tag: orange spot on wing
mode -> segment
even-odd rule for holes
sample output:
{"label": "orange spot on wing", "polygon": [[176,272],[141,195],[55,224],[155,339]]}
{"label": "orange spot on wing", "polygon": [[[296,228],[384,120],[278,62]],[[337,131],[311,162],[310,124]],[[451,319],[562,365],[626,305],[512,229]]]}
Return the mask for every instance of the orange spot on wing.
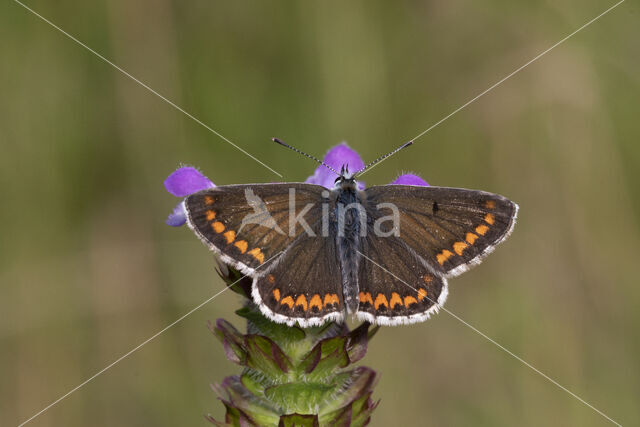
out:
{"label": "orange spot on wing", "polygon": [[488,209],[495,209],[496,205],[496,202],[493,200],[487,200],[485,203],[485,207]]}
{"label": "orange spot on wing", "polygon": [[241,252],[243,254],[245,253],[248,247],[248,243],[244,240],[239,240],[234,243],[234,244]]}
{"label": "orange spot on wing", "polygon": [[464,242],[460,241],[459,242],[455,242],[453,245],[453,248],[456,253],[461,256],[463,252],[468,246],[468,244]]}
{"label": "orange spot on wing", "polygon": [[213,229],[216,233],[222,233],[225,229],[225,227],[223,223],[218,221],[215,222],[211,224],[213,225],[211,225]]}
{"label": "orange spot on wing", "polygon": [[383,305],[387,308],[389,304],[385,295],[381,293],[379,293],[376,298],[374,303],[374,307],[377,311],[381,305]]}
{"label": "orange spot on wing", "polygon": [[495,217],[493,214],[489,213],[488,212],[485,216],[484,221],[491,225],[493,225],[495,222]]}
{"label": "orange spot on wing", "polygon": [[319,294],[315,294],[311,299],[309,302],[309,307],[310,309],[314,307],[317,307],[319,311],[320,310],[322,309],[322,299]]}
{"label": "orange spot on wing", "polygon": [[412,304],[417,304],[417,299],[412,296],[405,296],[404,301],[404,303],[405,307],[410,308],[408,307]]}
{"label": "orange spot on wing", "polygon": [[432,282],[433,278],[433,277],[427,274],[423,276],[423,280],[425,283],[429,283]]}
{"label": "orange spot on wing", "polygon": [[365,293],[364,292],[360,292],[359,295],[359,299],[361,303],[369,302],[372,306],[373,304],[373,302],[371,294],[369,292]]}
{"label": "orange spot on wing", "polygon": [[338,296],[335,294],[325,294],[324,299],[324,306],[326,307],[327,305],[338,304],[339,302]]}
{"label": "orange spot on wing", "polygon": [[206,219],[209,221],[211,221],[216,218],[216,212],[212,210],[207,210],[206,213]]}
{"label": "orange spot on wing", "polygon": [[268,274],[267,278],[268,282],[272,284],[275,283],[275,278],[273,274]]}
{"label": "orange spot on wing", "polygon": [[302,306],[303,310],[306,311],[308,307],[307,302],[305,295],[299,295],[296,300],[295,305],[298,306]]}
{"label": "orange spot on wing", "polygon": [[281,305],[288,305],[290,309],[292,309],[294,305],[294,302],[292,297],[290,296],[289,296],[282,298],[282,300],[280,302]]}
{"label": "orange spot on wing", "polygon": [[451,251],[447,250],[444,250],[436,256],[437,260],[440,265],[443,265],[448,259],[454,255]]}
{"label": "orange spot on wing", "polygon": [[489,227],[483,224],[481,224],[475,228],[475,232],[480,235],[485,235],[486,233],[489,229]]}
{"label": "orange spot on wing", "polygon": [[390,308],[392,309],[397,305],[403,305],[402,300],[398,293],[394,292],[393,292],[390,300],[389,303]]}
{"label": "orange spot on wing", "polygon": [[228,244],[232,243],[235,239],[236,235],[235,231],[231,230],[224,233],[224,237],[226,238]]}
{"label": "orange spot on wing", "polygon": [[204,197],[204,203],[207,205],[212,205],[214,202],[215,201],[213,197],[207,195],[207,196]]}
{"label": "orange spot on wing", "polygon": [[467,232],[465,238],[466,242],[468,242],[472,246],[478,237],[476,234],[469,232]]}
{"label": "orange spot on wing", "polygon": [[276,301],[280,301],[281,293],[280,295],[280,290],[276,288],[276,289],[273,290],[273,296]]}
{"label": "orange spot on wing", "polygon": [[251,255],[257,260],[261,263],[265,262],[264,261],[264,254],[262,253],[260,248],[255,248],[247,252]]}
{"label": "orange spot on wing", "polygon": [[418,301],[423,301],[427,296],[427,292],[425,289],[421,288],[420,288],[417,293],[418,297]]}

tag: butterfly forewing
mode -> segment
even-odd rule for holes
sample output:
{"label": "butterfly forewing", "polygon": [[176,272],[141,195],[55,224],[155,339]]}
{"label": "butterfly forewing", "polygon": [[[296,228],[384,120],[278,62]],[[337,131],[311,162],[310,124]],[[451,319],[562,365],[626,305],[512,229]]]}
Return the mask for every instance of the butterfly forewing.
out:
{"label": "butterfly forewing", "polygon": [[320,219],[320,204],[323,187],[307,184],[288,183],[290,184],[271,184],[233,185],[212,188],[204,190],[187,197],[185,204],[189,226],[194,230],[201,240],[222,257],[225,262],[229,262],[243,271],[254,276],[256,269],[289,246],[305,230],[298,222],[291,228],[290,215],[304,214],[302,218],[309,222],[311,218]]}
{"label": "butterfly forewing", "polygon": [[476,264],[510,233],[515,221],[518,208],[516,204],[500,195],[480,191],[454,188],[394,185],[372,187],[365,190],[369,211],[375,211],[380,202],[396,206],[399,217],[399,236],[404,243],[428,263],[435,273],[450,276],[455,276],[465,271],[471,266]]}

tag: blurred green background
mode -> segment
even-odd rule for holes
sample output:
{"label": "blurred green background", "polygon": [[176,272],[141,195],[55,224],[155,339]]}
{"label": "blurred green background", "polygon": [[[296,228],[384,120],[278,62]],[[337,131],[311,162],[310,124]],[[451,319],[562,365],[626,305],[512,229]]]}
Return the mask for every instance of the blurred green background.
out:
{"label": "blurred green background", "polygon": [[[17,425],[221,289],[210,254],[188,229],[166,227],[164,220],[178,200],[165,191],[161,182],[182,162],[199,166],[216,184],[280,181],[281,179],[15,3],[9,0],[0,3],[0,413],[0,426]],[[640,289],[638,275],[640,208],[640,35],[638,4],[628,1],[418,140],[416,144],[365,175],[367,184],[387,183],[402,171],[417,171],[433,185],[478,188],[503,194],[520,203],[520,219],[511,238],[477,269],[451,281],[447,308],[619,422],[629,425],[640,422]],[[344,139],[368,161],[413,137],[615,3],[569,0],[550,2],[398,1],[305,2],[122,0],[82,2],[30,0],[28,5],[294,182],[306,179],[316,165],[268,141],[273,135],[317,156]],[[382,329],[363,362],[382,373],[375,396],[382,399],[371,425],[608,425],[605,419],[444,312],[422,325]],[[202,414],[223,415],[222,406],[208,385],[238,371],[205,326],[220,316],[243,326],[234,313],[240,298],[228,291],[33,421],[32,426],[146,426],[207,425]]]}

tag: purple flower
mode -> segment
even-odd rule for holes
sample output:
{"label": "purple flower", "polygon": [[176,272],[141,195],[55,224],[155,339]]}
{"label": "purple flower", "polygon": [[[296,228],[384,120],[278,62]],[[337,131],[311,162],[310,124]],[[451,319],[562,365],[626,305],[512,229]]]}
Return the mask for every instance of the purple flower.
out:
{"label": "purple flower", "polygon": [[[177,197],[184,197],[204,189],[215,187],[215,184],[193,167],[186,166],[178,169],[171,174],[164,182],[165,188],[172,194]],[[166,221],[167,224],[176,227],[184,225],[186,221],[186,217],[184,209],[183,202],[180,202],[174,209]]]}
{"label": "purple flower", "polygon": [[420,177],[414,174],[404,174],[399,176],[390,184],[401,185],[427,186],[430,185],[424,180]]}
{"label": "purple flower", "polygon": [[164,182],[165,188],[172,194],[177,197],[185,197],[203,189],[215,187],[215,184],[194,167],[186,166],[187,167],[182,167],[173,172]]}
{"label": "purple flower", "polygon": [[[194,167],[186,166],[175,170],[164,182],[165,188],[174,196],[183,198],[201,190],[215,187],[215,184]],[[326,164],[339,171],[343,165],[348,166],[349,172],[353,173],[363,168],[364,163],[358,153],[345,143],[341,143],[328,151],[324,158]],[[316,169],[313,175],[309,176],[305,182],[323,186],[327,188],[333,188],[336,177],[334,173],[320,164]],[[183,202],[180,202],[166,220],[167,224],[176,227],[184,225],[186,221],[186,216]],[[428,186],[429,184],[417,175],[411,174],[402,174],[390,184],[403,185],[409,185]],[[364,182],[359,181],[358,185],[361,190],[365,188]]]}
{"label": "purple flower", "polygon": [[[335,146],[328,151],[323,160],[328,165],[339,172],[343,165],[347,165],[350,173],[356,172],[364,167],[364,163],[357,152],[349,147],[345,142]],[[316,169],[313,175],[309,176],[305,182],[323,186],[330,189],[334,187],[336,175],[326,167],[319,165]],[[360,190],[365,187],[363,182],[358,183]]]}

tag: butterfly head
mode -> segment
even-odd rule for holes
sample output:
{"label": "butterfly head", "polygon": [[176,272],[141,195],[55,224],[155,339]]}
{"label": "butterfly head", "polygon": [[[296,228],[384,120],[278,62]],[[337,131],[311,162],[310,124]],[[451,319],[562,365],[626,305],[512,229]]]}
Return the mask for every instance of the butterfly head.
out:
{"label": "butterfly head", "polygon": [[348,165],[343,165],[341,169],[340,175],[335,179],[335,187],[344,189],[351,188],[355,189],[357,184],[356,181],[355,174],[349,172]]}

